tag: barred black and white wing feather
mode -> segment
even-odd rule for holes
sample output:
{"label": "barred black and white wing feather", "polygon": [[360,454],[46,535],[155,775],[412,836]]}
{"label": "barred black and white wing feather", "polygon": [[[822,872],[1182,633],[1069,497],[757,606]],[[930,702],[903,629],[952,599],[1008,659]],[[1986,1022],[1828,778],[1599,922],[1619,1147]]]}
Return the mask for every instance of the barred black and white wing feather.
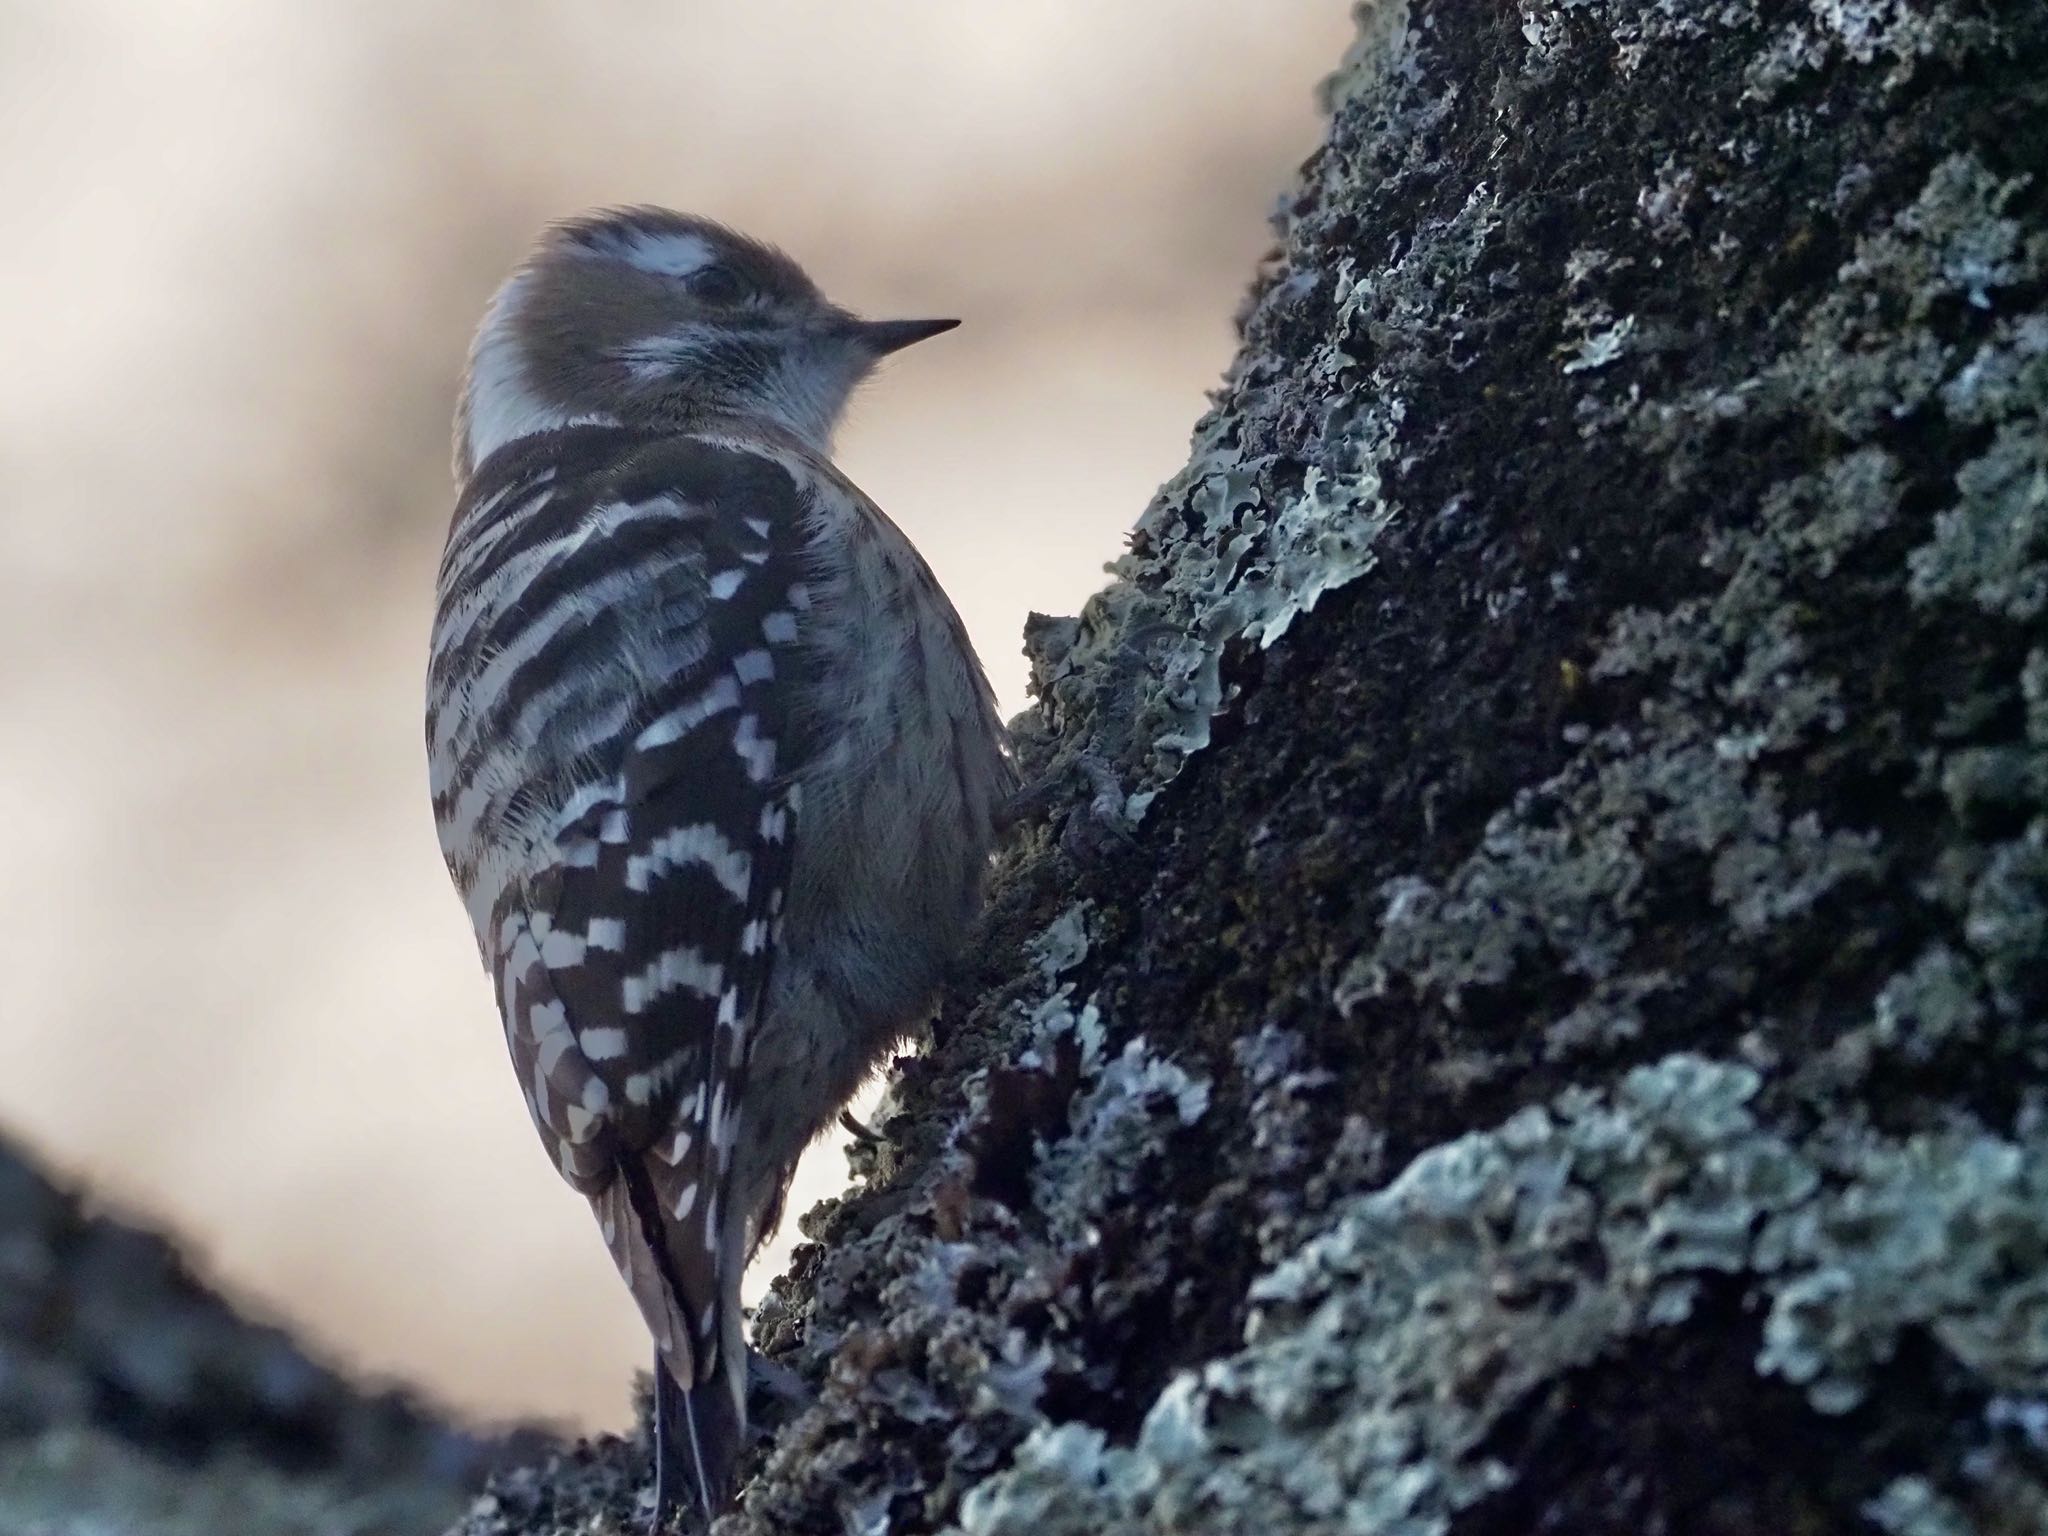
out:
{"label": "barred black and white wing feather", "polygon": [[749,1213],[728,1197],[751,1039],[768,995],[798,815],[790,683],[804,665],[806,494],[776,457],[729,442],[582,426],[527,438],[484,463],[459,505],[440,573],[429,699],[429,743],[442,848],[466,897],[497,992],[510,1052],[537,1129],[563,1176],[588,1198],[681,1398],[663,1381],[663,1406],[684,1413],[690,1475],[707,1512],[723,1502],[743,1417],[744,1358],[735,1299]]}

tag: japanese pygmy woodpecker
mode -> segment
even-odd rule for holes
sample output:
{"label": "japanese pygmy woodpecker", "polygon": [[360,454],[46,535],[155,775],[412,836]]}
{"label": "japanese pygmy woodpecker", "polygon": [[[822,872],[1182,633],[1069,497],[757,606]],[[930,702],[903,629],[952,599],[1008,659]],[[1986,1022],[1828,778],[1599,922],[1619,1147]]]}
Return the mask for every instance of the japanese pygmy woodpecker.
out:
{"label": "japanese pygmy woodpecker", "polygon": [[738,1290],[745,1263],[776,1222],[796,1157],[922,1016],[978,910],[995,815],[1012,782],[990,693],[956,612],[907,538],[830,461],[831,434],[851,392],[882,357],[956,321],[864,321],[833,305],[785,254],[706,221],[647,207],[580,216],[550,230],[492,300],[474,340],[456,420],[457,504],[438,575],[425,724],[442,853],[468,908],[530,1115],[562,1176],[586,1197],[655,1343],[657,1528],[688,1504],[708,1520],[728,1502],[745,1427],[746,1348]]}

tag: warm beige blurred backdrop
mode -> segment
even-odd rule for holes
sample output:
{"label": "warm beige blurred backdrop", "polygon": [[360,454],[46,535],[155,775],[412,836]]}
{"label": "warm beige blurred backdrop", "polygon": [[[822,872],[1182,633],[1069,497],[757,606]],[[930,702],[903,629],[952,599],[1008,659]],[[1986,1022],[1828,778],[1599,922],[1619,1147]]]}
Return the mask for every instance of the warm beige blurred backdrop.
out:
{"label": "warm beige blurred backdrop", "polygon": [[[196,1237],[211,1271],[358,1365],[417,1378],[466,1408],[619,1423],[644,1340],[581,1203],[554,1179],[520,1106],[463,917],[440,869],[427,809],[418,716],[431,574],[447,515],[446,422],[462,345],[490,288],[542,220],[595,202],[658,201],[713,214],[787,246],[841,299],[871,314],[962,314],[966,328],[899,361],[856,407],[842,460],[924,548],[965,615],[1008,712],[1023,703],[1018,631],[1026,610],[1074,611],[1157,483],[1179,466],[1187,433],[1231,348],[1229,317],[1267,236],[1266,213],[1318,133],[1311,93],[1349,34],[1344,0],[580,0],[301,0],[0,0],[0,782],[12,843],[0,869],[0,1123],[108,1193]],[[844,1165],[814,1154],[807,1176],[827,1189]]]}

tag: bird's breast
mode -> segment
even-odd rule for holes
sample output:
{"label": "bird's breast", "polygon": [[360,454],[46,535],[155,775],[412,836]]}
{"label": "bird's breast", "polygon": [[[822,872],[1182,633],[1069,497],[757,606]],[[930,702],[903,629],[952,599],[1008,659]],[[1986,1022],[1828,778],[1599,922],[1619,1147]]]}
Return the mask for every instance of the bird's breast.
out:
{"label": "bird's breast", "polygon": [[811,673],[799,714],[805,754],[796,775],[801,797],[785,954],[791,964],[812,970],[861,1015],[897,1027],[927,999],[978,910],[995,809],[1008,773],[982,675],[956,614],[928,570],[899,532],[877,516],[826,538],[816,550]]}

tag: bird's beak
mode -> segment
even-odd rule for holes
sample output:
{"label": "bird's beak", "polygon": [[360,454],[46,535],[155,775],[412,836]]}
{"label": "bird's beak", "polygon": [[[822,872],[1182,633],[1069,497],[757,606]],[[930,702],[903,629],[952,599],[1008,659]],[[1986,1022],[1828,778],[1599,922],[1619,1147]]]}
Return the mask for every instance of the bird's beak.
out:
{"label": "bird's beak", "polygon": [[955,328],[961,323],[958,319],[939,319],[872,321],[852,321],[849,326],[850,333],[874,356],[880,357]]}

